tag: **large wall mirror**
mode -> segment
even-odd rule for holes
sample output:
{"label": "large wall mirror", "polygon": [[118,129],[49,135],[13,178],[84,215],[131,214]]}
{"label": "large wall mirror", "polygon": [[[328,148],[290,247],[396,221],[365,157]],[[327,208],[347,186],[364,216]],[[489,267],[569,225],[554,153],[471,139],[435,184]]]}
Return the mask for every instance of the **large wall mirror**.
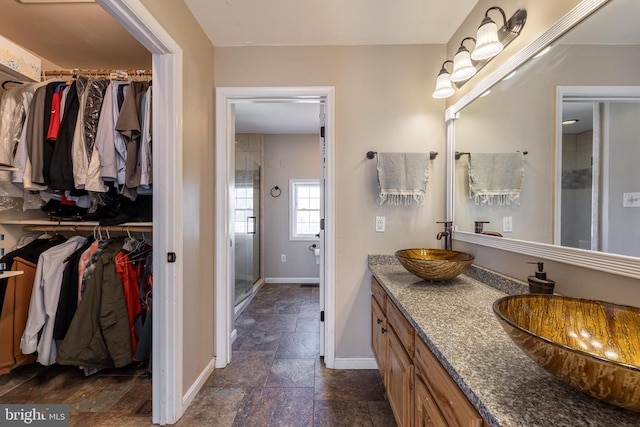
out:
{"label": "large wall mirror", "polygon": [[[640,278],[640,120],[640,28],[635,21],[640,14],[640,3],[636,0],[585,0],[555,26],[477,86],[465,97],[449,108],[450,200],[456,239]],[[490,204],[469,196],[469,162],[474,153],[511,153],[527,152],[523,159],[524,181],[518,202],[501,203],[496,199]],[[482,234],[476,234],[475,221],[485,221]],[[471,155],[452,156],[455,151]]]}

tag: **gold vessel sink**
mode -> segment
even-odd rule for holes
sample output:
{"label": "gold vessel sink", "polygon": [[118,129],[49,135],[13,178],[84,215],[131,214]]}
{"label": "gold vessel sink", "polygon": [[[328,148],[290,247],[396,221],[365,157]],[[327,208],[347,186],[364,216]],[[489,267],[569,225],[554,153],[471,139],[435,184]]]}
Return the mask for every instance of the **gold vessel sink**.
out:
{"label": "gold vessel sink", "polygon": [[451,250],[429,249],[414,248],[399,250],[394,254],[403,267],[415,275],[429,281],[439,281],[448,280],[457,276],[467,269],[473,262],[475,256],[465,253]]}
{"label": "gold vessel sink", "polygon": [[498,299],[493,305],[493,310],[504,329],[517,346],[542,367],[569,385],[596,398],[617,406],[640,412],[640,309],[606,302],[550,295],[516,295]]}

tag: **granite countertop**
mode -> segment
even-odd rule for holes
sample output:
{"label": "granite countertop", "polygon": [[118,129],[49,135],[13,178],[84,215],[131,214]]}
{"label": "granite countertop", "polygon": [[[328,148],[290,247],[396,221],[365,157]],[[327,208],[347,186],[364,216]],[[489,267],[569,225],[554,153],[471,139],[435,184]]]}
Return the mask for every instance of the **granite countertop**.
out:
{"label": "granite countertop", "polygon": [[415,328],[418,335],[424,341],[490,426],[517,426],[608,426],[640,426],[640,414],[601,402],[569,387],[538,366],[514,344],[500,325],[492,309],[492,302],[508,294],[526,292],[526,285],[474,266],[466,273],[447,282],[437,283],[427,282],[408,272],[390,256],[369,256],[369,268],[397,306]]}

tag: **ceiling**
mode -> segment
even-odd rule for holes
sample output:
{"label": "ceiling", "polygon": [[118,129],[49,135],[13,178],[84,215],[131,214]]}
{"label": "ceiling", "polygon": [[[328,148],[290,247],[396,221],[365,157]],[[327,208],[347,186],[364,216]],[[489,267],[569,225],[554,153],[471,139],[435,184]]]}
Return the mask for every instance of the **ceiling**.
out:
{"label": "ceiling", "polygon": [[184,0],[215,46],[316,45],[376,45],[399,44],[446,44],[475,5],[478,0],[330,0],[321,1],[301,0],[276,0],[266,1],[244,0]]}
{"label": "ceiling", "polygon": [[96,3],[24,4],[16,0],[2,0],[2,11],[0,15],[0,35],[41,57],[64,69],[82,68],[97,69],[105,68],[112,69],[147,69],[151,67],[151,54],[140,44],[119,24]]}
{"label": "ceiling", "polygon": [[319,115],[320,111],[319,103],[302,103],[291,101],[293,102],[248,102],[235,104],[236,123],[235,121],[236,133],[284,134],[318,134],[320,125]]}

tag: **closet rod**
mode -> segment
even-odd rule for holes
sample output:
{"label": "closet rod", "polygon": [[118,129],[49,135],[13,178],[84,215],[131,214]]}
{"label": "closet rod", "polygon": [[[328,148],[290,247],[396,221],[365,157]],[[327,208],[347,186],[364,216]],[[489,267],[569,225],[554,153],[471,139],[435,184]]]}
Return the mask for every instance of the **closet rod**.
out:
{"label": "closet rod", "polygon": [[33,232],[66,231],[92,231],[97,230],[105,232],[107,231],[112,232],[120,232],[124,233],[131,232],[153,232],[153,226],[138,226],[134,225],[120,226],[116,225],[112,226],[102,226],[80,225],[39,225],[33,226],[24,226],[23,231]]}
{"label": "closet rod", "polygon": [[48,77],[67,76],[90,75],[102,75],[109,76],[112,74],[125,73],[129,76],[152,76],[152,70],[138,70],[134,69],[130,70],[104,69],[75,69],[71,70],[50,70],[42,72],[43,76]]}

